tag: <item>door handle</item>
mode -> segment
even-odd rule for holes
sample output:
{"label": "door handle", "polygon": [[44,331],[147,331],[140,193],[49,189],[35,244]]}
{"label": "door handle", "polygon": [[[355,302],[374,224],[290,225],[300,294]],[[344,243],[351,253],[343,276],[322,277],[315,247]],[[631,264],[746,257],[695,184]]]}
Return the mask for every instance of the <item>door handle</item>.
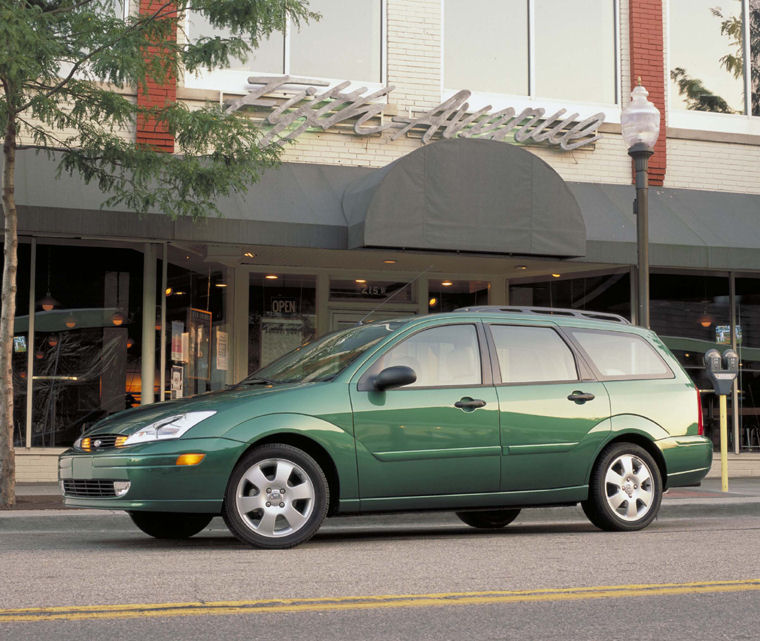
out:
{"label": "door handle", "polygon": [[571,393],[567,398],[568,400],[573,401],[577,404],[582,404],[595,398],[595,395],[590,393],[585,393],[581,391],[576,390]]}
{"label": "door handle", "polygon": [[465,411],[472,411],[478,408],[484,407],[487,403],[483,400],[477,399],[473,399],[469,397],[463,397],[461,400],[454,403],[454,406]]}

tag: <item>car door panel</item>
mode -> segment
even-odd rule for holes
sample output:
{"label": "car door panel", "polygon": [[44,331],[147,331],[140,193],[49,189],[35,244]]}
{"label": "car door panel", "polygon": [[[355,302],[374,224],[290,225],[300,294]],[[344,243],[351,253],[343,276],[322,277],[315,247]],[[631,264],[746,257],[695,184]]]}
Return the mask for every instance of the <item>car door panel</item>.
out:
{"label": "car door panel", "polygon": [[368,369],[370,373],[388,366],[407,365],[420,374],[417,383],[447,383],[406,387],[381,391],[352,387],[351,399],[353,410],[361,498],[414,496],[497,491],[499,487],[501,448],[499,429],[498,397],[492,384],[483,384],[481,353],[475,325],[470,323],[429,328],[395,345]]}

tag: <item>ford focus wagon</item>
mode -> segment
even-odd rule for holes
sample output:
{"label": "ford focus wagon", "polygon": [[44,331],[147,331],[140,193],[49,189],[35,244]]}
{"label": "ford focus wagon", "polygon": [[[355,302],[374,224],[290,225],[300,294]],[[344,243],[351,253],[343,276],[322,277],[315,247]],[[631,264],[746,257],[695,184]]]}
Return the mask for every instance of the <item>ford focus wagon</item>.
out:
{"label": "ford focus wagon", "polygon": [[474,306],[449,313],[373,323],[339,331],[302,346],[226,390],[124,411],[98,422],[59,458],[59,479],[67,506],[126,510],[139,529],[157,538],[183,538],[199,533],[215,515],[221,515],[233,534],[246,543],[261,548],[287,548],[312,538],[327,515],[403,510],[453,510],[465,524],[478,528],[500,528],[511,522],[524,507],[580,504],[592,523],[604,530],[639,530],[656,518],[665,488],[698,484],[710,468],[713,447],[704,435],[698,390],[655,333],[629,324],[622,317],[574,310]]}

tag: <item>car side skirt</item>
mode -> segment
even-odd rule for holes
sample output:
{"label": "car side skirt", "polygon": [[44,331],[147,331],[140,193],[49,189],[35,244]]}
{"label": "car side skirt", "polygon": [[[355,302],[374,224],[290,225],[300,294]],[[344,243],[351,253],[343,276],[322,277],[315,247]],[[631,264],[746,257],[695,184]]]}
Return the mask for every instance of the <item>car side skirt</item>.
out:
{"label": "car side skirt", "polygon": [[[470,494],[429,495],[402,497],[390,497],[363,499],[359,501],[359,511],[363,513],[370,512],[415,510],[451,510],[468,508],[529,507],[576,503],[588,499],[588,485],[563,488],[531,491],[497,492]],[[340,502],[340,512],[357,511],[354,502]]]}

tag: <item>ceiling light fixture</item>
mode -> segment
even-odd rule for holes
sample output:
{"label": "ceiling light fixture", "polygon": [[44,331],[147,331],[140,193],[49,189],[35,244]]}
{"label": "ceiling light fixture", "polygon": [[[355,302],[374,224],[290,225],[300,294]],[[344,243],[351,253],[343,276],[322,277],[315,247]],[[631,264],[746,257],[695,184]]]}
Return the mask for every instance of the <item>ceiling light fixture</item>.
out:
{"label": "ceiling light fixture", "polygon": [[453,282],[449,280],[444,280],[446,281],[442,281],[441,284],[444,287],[449,287],[453,285]]}
{"label": "ceiling light fixture", "polygon": [[271,274],[269,274],[265,276],[265,279],[272,280],[277,280],[279,277],[277,275]]}

